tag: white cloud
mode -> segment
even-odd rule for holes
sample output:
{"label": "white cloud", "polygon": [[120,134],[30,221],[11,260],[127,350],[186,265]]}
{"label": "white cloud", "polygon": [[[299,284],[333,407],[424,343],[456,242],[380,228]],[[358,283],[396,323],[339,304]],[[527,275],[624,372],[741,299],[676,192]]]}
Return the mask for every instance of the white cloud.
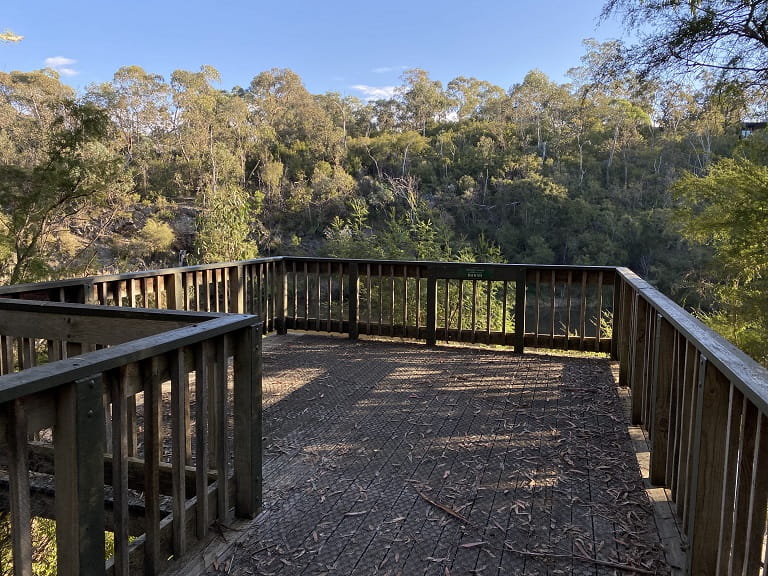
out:
{"label": "white cloud", "polygon": [[71,67],[76,64],[77,60],[60,56],[46,58],[45,63],[46,67],[56,70],[60,74],[64,76],[73,76],[78,74],[78,71]]}
{"label": "white cloud", "polygon": [[359,84],[351,86],[351,88],[362,93],[365,99],[369,100],[386,99],[392,98],[396,94],[397,87],[393,86],[384,86],[378,87]]}
{"label": "white cloud", "polygon": [[393,72],[397,72],[402,71],[407,69],[407,66],[394,66],[396,67],[388,66],[378,67],[373,69],[372,72],[378,74],[385,74]]}

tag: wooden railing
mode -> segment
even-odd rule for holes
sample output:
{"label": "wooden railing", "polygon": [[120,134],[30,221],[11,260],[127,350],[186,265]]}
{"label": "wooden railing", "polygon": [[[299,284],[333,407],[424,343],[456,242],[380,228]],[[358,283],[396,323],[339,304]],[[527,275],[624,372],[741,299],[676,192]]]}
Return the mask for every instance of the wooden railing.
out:
{"label": "wooden railing", "polygon": [[[4,493],[11,512],[13,568],[15,574],[31,574],[33,547],[30,528],[31,516],[53,518],[56,524],[57,570],[59,574],[91,574],[103,572],[122,575],[160,573],[171,557],[182,558],[194,540],[205,540],[212,522],[228,523],[233,514],[252,518],[261,506],[261,405],[260,324],[255,316],[136,310],[2,299],[0,305],[0,453],[9,478]],[[114,556],[105,564],[105,530],[114,534]]]}
{"label": "wooden railing", "polygon": [[740,351],[706,327],[629,270],[619,269],[619,314],[617,319],[619,338],[620,382],[632,388],[632,422],[646,427],[650,436],[650,478],[653,484],[669,487],[688,541],[688,574],[765,574],[768,559],[766,549],[766,514],[768,503],[768,372]]}
{"label": "wooden railing", "polygon": [[513,346],[519,351],[531,347],[609,352],[616,347],[612,328],[615,268],[358,260],[286,257],[88,278],[86,279],[0,288],[0,296],[31,299],[89,303],[119,306],[256,314],[263,320],[265,333],[290,329],[348,334],[355,338],[361,335],[390,336],[434,342],[463,342]]}
{"label": "wooden railing", "polygon": [[520,352],[526,347],[587,350],[610,352],[612,347],[611,319],[615,273],[613,268],[501,265],[462,263],[442,263],[286,258],[283,303],[277,307],[285,311],[285,327],[289,329],[381,336],[423,340],[431,344],[441,341],[513,346]]}
{"label": "wooden railing", "polygon": [[669,488],[688,541],[688,570],[690,574],[731,573],[762,575],[765,558],[766,512],[768,508],[768,372],[627,269],[608,267],[580,267],[326,259],[285,257],[94,278],[0,290],[10,297],[258,314],[264,321],[264,332],[295,330],[402,338],[429,343],[462,342],[513,347],[518,353],[530,348],[583,350],[608,353],[619,362],[620,383],[631,387],[632,421],[648,430],[651,447],[651,482]]}

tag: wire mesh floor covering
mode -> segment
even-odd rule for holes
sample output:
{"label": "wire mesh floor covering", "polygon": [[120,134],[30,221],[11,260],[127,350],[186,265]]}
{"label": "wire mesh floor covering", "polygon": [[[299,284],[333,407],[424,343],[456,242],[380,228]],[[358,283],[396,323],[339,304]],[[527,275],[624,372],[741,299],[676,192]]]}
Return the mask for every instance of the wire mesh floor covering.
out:
{"label": "wire mesh floor covering", "polygon": [[469,575],[550,574],[665,574],[671,571],[629,434],[625,404],[607,359],[540,355],[453,347],[428,348],[418,345],[291,334],[264,339],[264,513],[210,569],[209,574]]}

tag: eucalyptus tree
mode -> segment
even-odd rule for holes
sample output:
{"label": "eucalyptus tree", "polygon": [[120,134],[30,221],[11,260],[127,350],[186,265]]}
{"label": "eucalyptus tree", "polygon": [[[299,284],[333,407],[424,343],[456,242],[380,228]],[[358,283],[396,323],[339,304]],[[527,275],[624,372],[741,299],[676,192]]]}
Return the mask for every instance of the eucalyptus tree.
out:
{"label": "eucalyptus tree", "polygon": [[105,234],[110,221],[121,207],[128,187],[123,164],[108,146],[111,126],[107,114],[92,103],[78,101],[70,88],[61,84],[55,71],[0,73],[0,115],[4,119],[0,131],[0,142],[5,142],[3,159],[0,167],[0,274],[11,283],[36,280],[87,270],[92,261],[94,242]]}
{"label": "eucalyptus tree", "polygon": [[422,136],[426,136],[427,127],[439,120],[444,120],[449,112],[450,101],[445,92],[440,81],[430,79],[429,74],[421,69],[411,69],[405,71],[402,76],[403,85],[398,89],[403,105],[403,118],[408,128],[421,132]]}
{"label": "eucalyptus tree", "polygon": [[569,121],[568,113],[570,96],[567,87],[552,82],[545,74],[538,70],[533,70],[526,75],[522,83],[513,86],[509,92],[511,104],[509,120],[517,127],[519,139],[527,146],[534,149],[544,163],[550,154],[556,156],[561,152],[565,127]]}
{"label": "eucalyptus tree", "polygon": [[472,77],[459,76],[448,82],[446,92],[451,107],[455,112],[456,120],[460,121],[472,118],[477,118],[495,102],[505,97],[505,89],[486,81],[482,81]]}
{"label": "eucalyptus tree", "polygon": [[170,88],[161,75],[149,73],[139,66],[126,66],[117,70],[111,82],[89,87],[86,97],[95,102],[107,111],[119,132],[116,142],[118,149],[125,159],[126,165],[134,172],[137,191],[144,197],[159,193],[166,185],[165,181],[151,182],[150,174],[158,162],[162,165],[168,160],[165,147],[170,124]]}
{"label": "eucalyptus tree", "polygon": [[219,81],[218,71],[206,65],[198,72],[178,70],[173,73],[171,83],[173,102],[172,116],[177,162],[179,193],[183,196],[191,196],[199,210],[195,240],[197,258],[204,261],[229,260],[251,257],[257,252],[253,234],[254,226],[260,205],[260,195],[246,187],[246,164],[253,133],[247,105],[240,96],[216,89],[212,84]]}
{"label": "eucalyptus tree", "polygon": [[337,111],[331,112],[330,98],[318,99],[309,93],[296,73],[288,69],[273,69],[261,73],[254,77],[248,89],[249,102],[259,120],[273,128],[279,145],[276,154],[289,170],[291,177],[301,172],[308,175],[311,171],[316,161],[326,161],[332,164],[338,164],[343,156],[345,137],[344,122],[345,114],[340,125],[335,125],[333,115]]}
{"label": "eucalyptus tree", "polygon": [[[768,203],[768,167],[763,163],[768,146],[764,135],[755,135],[757,142],[749,142],[746,147],[759,146],[756,155],[747,150],[733,158],[724,158],[711,165],[706,175],[702,177],[689,173],[678,181],[673,188],[679,202],[677,214],[683,233],[689,240],[710,246],[714,253],[707,289],[713,301],[703,315],[709,323],[764,364],[768,363],[768,219],[765,214]],[[759,163],[754,162],[755,156],[763,160]]]}
{"label": "eucalyptus tree", "polygon": [[646,73],[660,69],[685,73],[696,72],[704,68],[727,77],[746,78],[757,84],[768,86],[768,4],[763,0],[608,0],[603,7],[603,17],[620,16],[628,28],[640,38],[631,52],[632,59]]}

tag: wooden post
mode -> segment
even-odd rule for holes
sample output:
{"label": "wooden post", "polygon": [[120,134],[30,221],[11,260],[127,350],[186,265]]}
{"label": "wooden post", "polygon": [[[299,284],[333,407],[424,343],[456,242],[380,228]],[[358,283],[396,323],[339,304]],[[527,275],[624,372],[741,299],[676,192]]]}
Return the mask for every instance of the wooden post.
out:
{"label": "wooden post", "polygon": [[235,513],[241,517],[252,518],[260,512],[262,505],[262,397],[261,324],[257,324],[241,331],[235,338],[234,363],[234,469],[236,489],[235,502]]}
{"label": "wooden post", "polygon": [[54,430],[56,499],[55,504],[57,527],[57,569],[60,574],[78,574],[85,575],[103,570],[105,541],[104,532],[103,440],[104,424],[102,420],[104,412],[101,379],[88,378],[61,387],[57,404],[56,426]]}
{"label": "wooden post", "polygon": [[227,311],[230,313],[243,314],[246,309],[245,305],[244,274],[244,270],[242,265],[238,265],[230,268],[228,277],[229,297],[229,306]]}
{"label": "wooden post", "polygon": [[287,334],[287,323],[286,318],[288,307],[288,277],[286,261],[281,259],[279,268],[278,291],[278,299],[276,309],[277,322],[276,330],[279,335],[283,335]]}
{"label": "wooden post", "polygon": [[26,431],[27,427],[24,405],[22,400],[18,399],[9,404],[7,418],[8,447],[9,451],[8,471],[10,483],[10,507],[12,527],[11,531],[14,568],[13,572],[15,576],[32,576],[32,551],[31,528],[30,494],[28,452]]}
{"label": "wooden post", "polygon": [[623,309],[624,305],[623,298],[623,285],[618,271],[614,271],[614,280],[612,314],[611,353],[611,359],[615,361],[620,360],[620,354],[624,351],[619,349],[623,331],[627,328],[623,325]]}
{"label": "wooden post", "polygon": [[358,311],[359,305],[359,272],[357,263],[350,263],[349,272],[349,311],[348,315],[349,329],[349,335],[350,339],[354,340],[358,339],[359,333],[359,315]]}
{"label": "wooden post", "polygon": [[652,384],[653,389],[652,398],[652,416],[649,428],[651,431],[650,479],[651,483],[658,486],[664,485],[666,481],[666,470],[669,445],[669,434],[671,395],[673,372],[673,360],[675,333],[674,327],[659,314],[656,323],[656,335],[654,345],[654,360]]}
{"label": "wooden post", "polygon": [[68,301],[73,302],[88,304],[92,304],[94,299],[93,296],[93,278],[86,278],[82,286],[82,294],[80,294],[75,298]]}
{"label": "wooden post", "polygon": [[[185,309],[185,302],[181,272],[177,270],[171,274],[165,275],[164,278],[164,288],[166,295],[166,308],[173,310],[181,310]],[[159,294],[158,296],[158,308],[159,306]]]}
{"label": "wooden post", "polygon": [[516,291],[514,316],[515,320],[515,328],[514,343],[516,353],[523,353],[524,351],[526,300],[526,287],[527,269],[523,267],[518,269],[518,275],[515,282]]}
{"label": "wooden post", "polygon": [[431,268],[427,268],[427,295],[426,342],[427,346],[436,346],[436,329],[437,307],[437,284],[434,272]]}
{"label": "wooden post", "polygon": [[645,357],[645,350],[647,327],[647,312],[648,304],[638,292],[634,297],[633,315],[634,315],[632,340],[630,344],[632,364],[630,377],[631,395],[631,421],[633,425],[642,424],[644,391]]}

